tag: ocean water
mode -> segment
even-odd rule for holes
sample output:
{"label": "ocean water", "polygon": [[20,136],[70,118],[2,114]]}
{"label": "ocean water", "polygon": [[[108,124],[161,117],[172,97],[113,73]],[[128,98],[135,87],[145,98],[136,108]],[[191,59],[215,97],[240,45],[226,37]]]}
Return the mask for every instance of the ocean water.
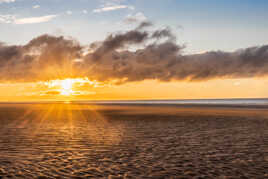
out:
{"label": "ocean water", "polygon": [[224,105],[229,106],[227,105],[236,106],[268,106],[268,98],[253,98],[249,99],[196,99],[176,100],[127,100],[101,101],[82,101],[76,102],[74,103],[89,104],[147,104],[152,105],[156,104],[179,105],[216,105],[214,106],[220,105]]}

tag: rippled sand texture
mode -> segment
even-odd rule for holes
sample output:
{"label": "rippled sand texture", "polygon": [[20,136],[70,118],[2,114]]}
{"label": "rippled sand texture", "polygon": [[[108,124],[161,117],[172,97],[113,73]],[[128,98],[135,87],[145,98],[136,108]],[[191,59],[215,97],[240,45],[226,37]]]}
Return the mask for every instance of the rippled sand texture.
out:
{"label": "rippled sand texture", "polygon": [[0,176],[10,178],[108,178],[165,178],[240,178],[268,178],[268,114],[267,109],[223,108],[160,106],[124,106],[100,106],[69,104],[16,104],[1,104],[0,109]]}

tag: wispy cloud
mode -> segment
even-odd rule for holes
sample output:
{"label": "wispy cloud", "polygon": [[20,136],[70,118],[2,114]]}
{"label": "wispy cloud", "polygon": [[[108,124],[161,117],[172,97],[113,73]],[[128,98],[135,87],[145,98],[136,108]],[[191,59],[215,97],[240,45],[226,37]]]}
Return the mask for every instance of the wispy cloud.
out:
{"label": "wispy cloud", "polygon": [[0,4],[3,3],[9,3],[17,1],[15,0],[0,0]]}
{"label": "wispy cloud", "polygon": [[10,14],[6,15],[0,15],[0,23],[9,23],[7,24],[12,23],[13,23],[15,18],[15,16],[13,15],[8,15]]}
{"label": "wispy cloud", "polygon": [[146,21],[147,19],[147,17],[141,12],[139,12],[135,14],[131,14],[127,15],[123,21],[125,23],[130,24],[140,22]]}
{"label": "wispy cloud", "polygon": [[72,15],[73,12],[69,10],[65,12],[67,13],[65,14]]}
{"label": "wispy cloud", "polygon": [[87,10],[83,10],[82,12],[83,14],[87,14],[89,12]]}
{"label": "wispy cloud", "polygon": [[18,18],[14,15],[0,15],[0,23],[15,24],[31,24],[38,23],[47,22],[55,18],[56,17],[58,16],[56,15],[50,15],[35,17],[19,18]]}
{"label": "wispy cloud", "polygon": [[47,22],[55,18],[56,17],[58,16],[56,15],[47,15],[45,16],[35,17],[23,18],[15,19],[14,23],[17,24],[31,24],[38,23]]}
{"label": "wispy cloud", "polygon": [[104,12],[117,10],[122,9],[128,9],[133,10],[135,9],[134,6],[122,5],[113,5],[111,6],[106,6],[101,8],[95,9],[94,8],[93,13],[99,13]]}
{"label": "wispy cloud", "polygon": [[33,8],[34,9],[40,8],[40,5],[34,5]]}

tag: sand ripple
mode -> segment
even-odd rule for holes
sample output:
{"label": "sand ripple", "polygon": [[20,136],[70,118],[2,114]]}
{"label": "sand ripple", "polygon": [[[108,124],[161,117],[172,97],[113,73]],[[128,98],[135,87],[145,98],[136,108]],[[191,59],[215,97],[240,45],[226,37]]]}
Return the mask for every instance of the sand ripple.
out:
{"label": "sand ripple", "polygon": [[[264,178],[268,177],[268,116],[266,110],[250,110],[240,109],[233,111],[222,109],[213,110],[195,109],[179,110],[175,108],[159,111],[153,107],[146,106],[122,108],[103,108],[94,109],[84,106],[80,109],[72,107],[68,111],[65,105],[61,110],[58,106],[51,108],[46,106],[43,110],[32,106],[23,107],[19,106],[0,106],[0,178],[114,178]],[[145,113],[139,113],[141,109]]]}

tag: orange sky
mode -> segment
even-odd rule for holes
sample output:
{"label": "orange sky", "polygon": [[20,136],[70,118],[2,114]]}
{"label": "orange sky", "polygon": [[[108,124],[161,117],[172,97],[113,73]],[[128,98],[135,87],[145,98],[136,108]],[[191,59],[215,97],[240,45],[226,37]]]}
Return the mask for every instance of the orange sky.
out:
{"label": "orange sky", "polygon": [[84,79],[78,79],[56,80],[46,82],[28,83],[4,83],[0,84],[0,101],[51,101],[88,100],[114,100],[145,99],[191,99],[214,98],[264,98],[268,97],[267,91],[268,85],[268,78],[256,79],[222,79],[199,82],[186,82],[180,81],[166,82],[152,81],[134,82],[117,85],[110,83],[103,83],[91,81]]}

